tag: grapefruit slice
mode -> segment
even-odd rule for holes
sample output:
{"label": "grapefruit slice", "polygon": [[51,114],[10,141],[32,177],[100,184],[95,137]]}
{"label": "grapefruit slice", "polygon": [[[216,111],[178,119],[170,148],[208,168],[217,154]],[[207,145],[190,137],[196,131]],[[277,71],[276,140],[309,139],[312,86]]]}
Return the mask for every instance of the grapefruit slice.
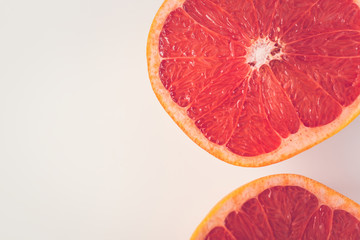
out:
{"label": "grapefruit slice", "polygon": [[301,239],[306,240],[310,239],[317,240],[350,240],[360,239],[360,205],[329,188],[311,179],[302,176],[289,174],[281,174],[260,178],[241,187],[228,195],[215,206],[194,232],[191,238],[193,240],[224,240],[253,239],[261,240],[266,239],[280,240]]}
{"label": "grapefruit slice", "polygon": [[147,50],[148,70],[153,89],[160,102],[171,117],[192,140],[213,155],[231,164],[252,167],[268,165],[284,160],[307,149],[337,133],[354,119],[360,112],[360,12],[358,3],[351,0],[166,0],[159,10],[152,24],[148,39]]}

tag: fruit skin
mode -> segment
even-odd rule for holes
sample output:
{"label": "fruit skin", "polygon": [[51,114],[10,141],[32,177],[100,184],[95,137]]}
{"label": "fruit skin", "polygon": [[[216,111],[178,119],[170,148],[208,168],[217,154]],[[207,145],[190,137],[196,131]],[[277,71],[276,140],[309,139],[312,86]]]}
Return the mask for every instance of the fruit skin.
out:
{"label": "fruit skin", "polygon": [[[157,98],[165,110],[179,127],[183,130],[186,135],[202,148],[214,156],[227,163],[238,166],[249,167],[260,167],[269,165],[283,161],[292,157],[316,145],[334,135],[344,128],[360,114],[360,96],[350,105],[344,108],[340,116],[332,122],[324,126],[313,128],[307,128],[301,124],[299,131],[283,140],[279,148],[271,152],[257,156],[249,157],[244,157],[233,153],[224,146],[221,146],[211,142],[202,134],[191,119],[187,116],[186,109],[179,106],[172,100],[169,93],[161,83],[159,75],[159,68],[161,60],[159,53],[158,42],[160,33],[164,22],[169,13],[179,7],[181,7],[185,0],[165,0],[155,16],[149,32],[147,44],[147,58],[149,78],[154,92]],[[359,2],[354,2],[360,6]]]}
{"label": "fruit skin", "polygon": [[277,174],[260,178],[255,180],[240,187],[229,194],[216,204],[196,229],[189,240],[196,240],[205,239],[206,234],[213,228],[221,223],[229,213],[233,211],[251,198],[255,197],[266,189],[276,186],[299,186],[314,194],[319,199],[319,205],[325,204],[334,209],[341,209],[346,211],[358,219],[360,219],[360,205],[348,198],[328,187],[312,179],[296,174]]}

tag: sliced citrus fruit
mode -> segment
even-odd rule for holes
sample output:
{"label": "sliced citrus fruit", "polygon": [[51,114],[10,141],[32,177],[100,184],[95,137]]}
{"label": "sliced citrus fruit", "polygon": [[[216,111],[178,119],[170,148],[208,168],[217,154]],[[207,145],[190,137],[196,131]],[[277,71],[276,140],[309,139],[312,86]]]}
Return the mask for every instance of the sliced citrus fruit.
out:
{"label": "sliced citrus fruit", "polygon": [[360,239],[360,205],[329,188],[311,179],[299,175],[281,174],[260,178],[241,187],[228,195],[216,205],[198,227],[192,236],[191,240],[225,240],[254,239],[261,240],[265,239],[282,240],[298,239],[327,240],[350,240]]}
{"label": "sliced citrus fruit", "polygon": [[203,148],[215,156],[231,164],[246,166],[263,166],[281,161],[309,148],[335,134],[352,121],[360,113],[360,13],[358,4],[350,0],[166,0],[155,17],[148,37],[147,54],[149,75],[153,89],[164,108],[174,120],[190,138]]}

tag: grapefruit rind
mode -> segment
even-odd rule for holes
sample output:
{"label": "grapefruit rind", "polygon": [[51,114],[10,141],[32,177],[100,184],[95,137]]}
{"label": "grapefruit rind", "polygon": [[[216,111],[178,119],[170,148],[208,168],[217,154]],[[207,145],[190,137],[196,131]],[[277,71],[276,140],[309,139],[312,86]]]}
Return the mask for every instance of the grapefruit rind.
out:
{"label": "grapefruit rind", "polygon": [[149,33],[147,45],[147,57],[149,77],[153,90],[162,106],[180,128],[184,131],[186,135],[202,148],[216,157],[228,163],[239,166],[248,167],[259,167],[273,164],[285,160],[306,150],[327,139],[337,133],[345,127],[360,114],[360,96],[351,105],[344,107],[340,116],[332,122],[326,125],[319,127],[311,128],[305,127],[302,123],[297,133],[291,135],[287,138],[281,138],[281,145],[274,151],[261,155],[249,157],[240,156],[232,152],[224,145],[218,145],[209,141],[196,126],[193,120],[189,118],[186,112],[187,109],[179,106],[172,99],[168,90],[163,85],[159,76],[159,67],[162,60],[159,53],[159,37],[165,21],[169,13],[179,7],[181,7],[185,0],[165,0],[155,16]]}
{"label": "grapefruit rind", "polygon": [[229,213],[240,208],[248,200],[257,196],[266,189],[277,186],[298,186],[303,188],[315,195],[318,199],[320,205],[324,204],[333,209],[340,209],[348,212],[358,219],[360,219],[360,205],[348,198],[328,187],[314,180],[300,175],[292,174],[276,174],[260,178],[244,185],[230,193],[219,202],[214,207],[196,229],[190,239],[195,240],[205,239],[206,236],[214,227],[223,225],[224,220]]}

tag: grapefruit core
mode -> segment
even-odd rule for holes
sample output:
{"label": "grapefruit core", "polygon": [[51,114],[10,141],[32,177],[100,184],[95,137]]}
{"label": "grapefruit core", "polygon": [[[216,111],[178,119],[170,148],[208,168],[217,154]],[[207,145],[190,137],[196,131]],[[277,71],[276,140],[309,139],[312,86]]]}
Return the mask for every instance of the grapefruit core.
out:
{"label": "grapefruit core", "polygon": [[241,187],[228,195],[216,205],[193,233],[191,240],[228,240],[247,239],[296,240],[300,239],[305,240],[341,240],[360,239],[360,205],[329,188],[313,180],[302,176],[289,174],[281,174],[266,177],[256,180]]}
{"label": "grapefruit core", "polygon": [[210,153],[226,162],[236,165],[256,167],[272,164],[286,159],[307,149],[335,134],[351,122],[360,112],[360,12],[358,4],[350,0],[166,0],[159,10],[152,24],[148,39],[147,50],[148,70],[153,89],[161,104],[172,118],[191,139]]}

